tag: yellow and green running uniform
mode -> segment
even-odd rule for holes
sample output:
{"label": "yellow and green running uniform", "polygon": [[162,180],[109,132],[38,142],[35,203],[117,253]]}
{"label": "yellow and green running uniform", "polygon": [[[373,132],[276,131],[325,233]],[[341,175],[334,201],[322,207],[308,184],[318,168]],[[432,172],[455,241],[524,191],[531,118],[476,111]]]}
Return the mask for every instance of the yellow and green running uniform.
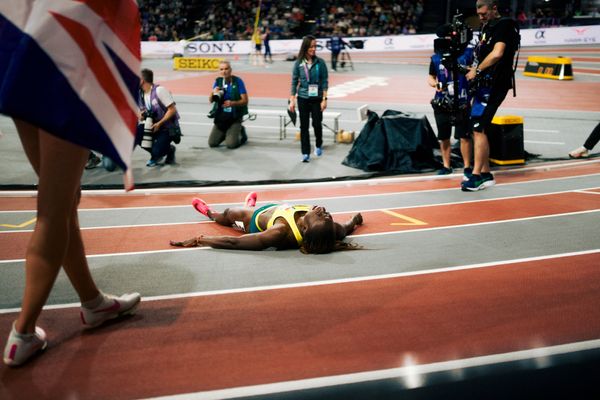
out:
{"label": "yellow and green running uniform", "polygon": [[250,223],[250,233],[256,233],[264,231],[259,225],[259,218],[263,213],[272,208],[275,208],[271,217],[267,223],[266,230],[273,226],[276,219],[280,218],[284,218],[292,230],[299,246],[302,244],[302,235],[296,223],[295,216],[296,212],[307,212],[311,210],[312,206],[302,205],[291,205],[285,204],[281,205],[273,204],[268,204],[257,209],[253,214]]}

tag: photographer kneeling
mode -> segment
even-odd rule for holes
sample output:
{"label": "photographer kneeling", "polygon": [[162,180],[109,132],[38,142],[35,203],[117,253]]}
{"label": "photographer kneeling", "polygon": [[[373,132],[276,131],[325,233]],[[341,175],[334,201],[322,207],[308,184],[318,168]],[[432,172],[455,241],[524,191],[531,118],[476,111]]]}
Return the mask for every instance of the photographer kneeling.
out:
{"label": "photographer kneeling", "polygon": [[209,97],[210,103],[214,103],[213,108],[208,116],[214,119],[214,124],[209,137],[208,141],[209,147],[218,147],[224,140],[227,148],[232,149],[236,148],[246,143],[247,137],[242,122],[243,116],[247,114],[248,95],[244,83],[241,78],[232,75],[231,64],[227,61],[222,61],[219,66],[220,72],[222,76],[217,78],[213,86],[213,90]]}
{"label": "photographer kneeling", "polygon": [[153,84],[153,71],[144,68],[141,72],[140,95],[139,93],[138,103],[140,110],[140,120],[144,123],[138,125],[138,131],[136,137],[136,143],[152,155],[146,166],[151,167],[157,166],[160,160],[166,156],[165,164],[174,164],[176,147],[170,142],[179,143],[181,138],[181,131],[179,125],[179,116],[173,99],[171,94],[166,88]]}

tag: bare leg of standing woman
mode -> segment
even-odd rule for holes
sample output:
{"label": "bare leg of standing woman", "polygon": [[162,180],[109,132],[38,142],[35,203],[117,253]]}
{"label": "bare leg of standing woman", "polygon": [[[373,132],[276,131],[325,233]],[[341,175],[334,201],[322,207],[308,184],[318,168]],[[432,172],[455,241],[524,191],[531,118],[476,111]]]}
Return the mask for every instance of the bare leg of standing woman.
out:
{"label": "bare leg of standing woman", "polygon": [[[80,180],[88,156],[89,150],[58,138],[24,121],[14,120],[28,158],[39,179],[37,205],[37,222],[27,248],[25,260],[25,287],[21,311],[14,324],[4,352],[4,362],[8,365],[15,366],[23,363],[40,350],[46,347],[46,336],[44,331],[36,326],[36,322],[53,286],[61,266],[64,266],[66,273],[78,294],[84,307],[94,308],[115,300],[101,293],[96,286],[89,270],[78,224],[77,209],[80,193]],[[94,317],[94,323],[115,317],[134,308],[140,300],[139,294],[134,294],[122,299],[117,315],[112,309],[110,314],[103,312]]]}

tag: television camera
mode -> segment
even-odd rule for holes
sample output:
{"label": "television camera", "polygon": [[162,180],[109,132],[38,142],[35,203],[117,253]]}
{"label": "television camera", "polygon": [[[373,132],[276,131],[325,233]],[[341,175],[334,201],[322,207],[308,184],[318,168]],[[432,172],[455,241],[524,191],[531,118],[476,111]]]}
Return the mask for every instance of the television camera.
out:
{"label": "television camera", "polygon": [[[464,111],[468,106],[459,102],[459,74],[466,74],[468,71],[468,65],[459,64],[459,58],[465,51],[473,38],[473,31],[465,22],[462,14],[457,14],[453,16],[452,23],[443,25],[437,29],[436,34],[439,37],[434,40],[434,51],[441,57],[441,62],[447,70],[451,72],[452,76],[452,82],[448,84],[448,93],[450,97],[446,97],[439,99],[434,99],[431,104],[436,108],[452,112],[451,121],[454,125],[463,113],[458,111]],[[446,87],[440,87],[440,89],[446,89]]]}
{"label": "television camera", "polygon": [[442,60],[448,63],[455,62],[458,58],[465,50],[473,38],[473,32],[469,26],[464,22],[464,18],[462,14],[457,14],[453,16],[452,23],[441,26],[436,32],[438,38],[434,40],[434,51],[442,56]]}

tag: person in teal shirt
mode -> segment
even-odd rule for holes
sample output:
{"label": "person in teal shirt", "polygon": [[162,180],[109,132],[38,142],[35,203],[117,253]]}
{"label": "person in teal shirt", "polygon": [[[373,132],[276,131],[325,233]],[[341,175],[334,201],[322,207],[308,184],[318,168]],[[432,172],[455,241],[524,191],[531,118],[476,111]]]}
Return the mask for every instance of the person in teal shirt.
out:
{"label": "person in teal shirt", "polygon": [[324,60],[316,56],[317,40],[311,35],[304,37],[292,72],[291,93],[289,104],[290,112],[295,112],[296,105],[299,111],[300,123],[302,162],[310,162],[310,149],[309,122],[311,117],[316,140],[315,155],[320,157],[323,153],[322,122],[323,112],[327,107],[328,73],[327,67]]}

